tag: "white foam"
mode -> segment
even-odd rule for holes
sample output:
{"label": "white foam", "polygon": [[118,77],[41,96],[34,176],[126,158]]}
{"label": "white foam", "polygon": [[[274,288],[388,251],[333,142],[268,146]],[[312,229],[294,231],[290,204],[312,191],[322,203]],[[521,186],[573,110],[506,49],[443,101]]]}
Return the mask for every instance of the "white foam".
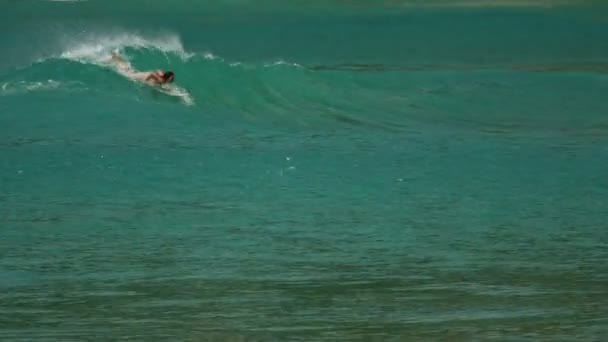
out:
{"label": "white foam", "polygon": [[300,64],[289,62],[283,60],[279,60],[271,63],[264,64],[264,67],[283,66],[283,65],[295,67],[299,68],[303,67]]}
{"label": "white foam", "polygon": [[104,64],[110,61],[111,52],[120,50],[126,48],[142,48],[153,49],[168,53],[175,53],[184,60],[191,58],[194,54],[186,52],[178,35],[169,34],[152,37],[145,37],[140,35],[128,33],[122,33],[113,35],[93,35],[77,38],[76,41],[71,41],[64,43],[66,47],[59,57],[84,62],[102,63]]}
{"label": "white foam", "polygon": [[55,81],[53,80],[49,80],[45,82],[23,82],[22,84],[25,89],[29,91],[32,91],[40,89],[54,89],[60,86],[60,82]]}
{"label": "white foam", "polygon": [[209,60],[214,60],[218,59],[218,57],[212,53],[210,52],[206,52],[203,54],[203,58]]}

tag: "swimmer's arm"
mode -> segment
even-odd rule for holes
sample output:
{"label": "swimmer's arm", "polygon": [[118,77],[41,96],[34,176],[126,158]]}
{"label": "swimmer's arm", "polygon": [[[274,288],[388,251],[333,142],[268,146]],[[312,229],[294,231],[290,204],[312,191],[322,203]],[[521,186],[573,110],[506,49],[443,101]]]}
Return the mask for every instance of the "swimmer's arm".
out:
{"label": "swimmer's arm", "polygon": [[155,73],[149,73],[147,77],[145,79],[146,82],[151,80],[157,83],[162,83],[162,80],[160,76]]}

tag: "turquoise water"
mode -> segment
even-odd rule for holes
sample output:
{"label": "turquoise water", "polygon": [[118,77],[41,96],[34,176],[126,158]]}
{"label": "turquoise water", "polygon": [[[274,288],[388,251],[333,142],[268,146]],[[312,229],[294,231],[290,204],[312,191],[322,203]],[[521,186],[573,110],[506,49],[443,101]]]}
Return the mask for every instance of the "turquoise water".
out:
{"label": "turquoise water", "polygon": [[[322,341],[602,341],[608,334],[608,139],[608,103],[604,100],[608,91],[608,8],[592,2],[540,1],[441,1],[333,2],[215,1],[204,4],[187,0],[138,2],[104,1],[32,1],[1,2],[0,133],[0,340],[21,340]],[[175,86],[168,95],[120,76],[107,61],[116,49],[138,70],[171,69],[176,73]]]}

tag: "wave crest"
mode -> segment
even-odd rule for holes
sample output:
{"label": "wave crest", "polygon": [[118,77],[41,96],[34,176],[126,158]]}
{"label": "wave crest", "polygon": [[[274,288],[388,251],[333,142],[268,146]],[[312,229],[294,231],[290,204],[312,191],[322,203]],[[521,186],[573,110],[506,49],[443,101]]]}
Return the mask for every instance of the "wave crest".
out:
{"label": "wave crest", "polygon": [[103,36],[93,35],[77,41],[67,43],[67,48],[60,54],[60,58],[82,61],[99,62],[107,62],[112,51],[120,51],[126,48],[139,49],[143,48],[157,50],[166,53],[173,53],[185,60],[190,58],[195,54],[187,52],[184,48],[180,38],[174,34],[167,34],[155,37],[146,37],[135,34],[125,33],[115,35]]}

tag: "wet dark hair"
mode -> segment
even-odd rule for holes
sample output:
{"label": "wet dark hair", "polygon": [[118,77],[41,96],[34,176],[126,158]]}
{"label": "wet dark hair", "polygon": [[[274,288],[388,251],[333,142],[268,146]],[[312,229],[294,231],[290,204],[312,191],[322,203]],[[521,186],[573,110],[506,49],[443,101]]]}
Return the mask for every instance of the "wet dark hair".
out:
{"label": "wet dark hair", "polygon": [[172,76],[174,79],[174,73],[171,71],[166,71],[168,72],[164,72],[162,78],[166,81],[170,79]]}

